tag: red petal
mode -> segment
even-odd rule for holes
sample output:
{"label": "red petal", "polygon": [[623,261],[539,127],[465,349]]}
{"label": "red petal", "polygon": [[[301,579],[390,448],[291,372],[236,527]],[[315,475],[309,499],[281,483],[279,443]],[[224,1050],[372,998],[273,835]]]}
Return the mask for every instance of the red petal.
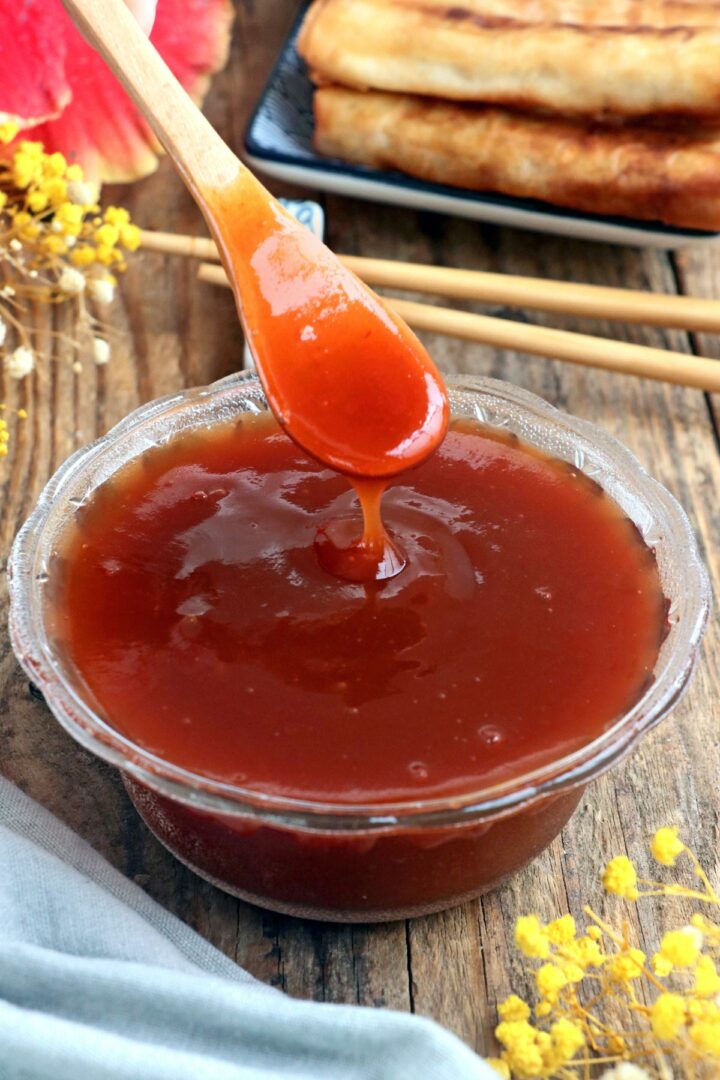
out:
{"label": "red petal", "polygon": [[0,121],[11,120],[25,126],[59,115],[70,100],[71,90],[65,75],[66,44],[64,36],[59,30],[57,13],[52,2],[48,3],[43,0],[0,0]]}
{"label": "red petal", "polygon": [[228,56],[233,10],[231,0],[159,0],[151,39],[174,73],[196,100],[201,100],[207,90],[210,75],[224,67]]}
{"label": "red petal", "polygon": [[[156,143],[144,120],[104,63],[76,31],[58,0],[44,0],[47,7],[55,12],[56,24],[67,45],[66,74],[72,93],[72,100],[59,117],[32,129],[31,137],[42,141],[48,151],[61,150],[70,161],[81,163],[89,178],[101,181],[129,181],[152,172],[157,164]],[[227,57],[232,11],[230,0],[159,0],[151,39],[181,82],[200,101],[207,89],[210,75],[222,67]]]}

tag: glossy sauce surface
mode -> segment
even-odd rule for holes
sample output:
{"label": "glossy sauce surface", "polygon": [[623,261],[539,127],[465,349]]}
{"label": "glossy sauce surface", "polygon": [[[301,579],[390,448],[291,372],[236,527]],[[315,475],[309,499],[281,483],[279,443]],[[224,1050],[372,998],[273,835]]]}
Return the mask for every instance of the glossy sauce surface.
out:
{"label": "glossy sauce surface", "polygon": [[72,659],[115,726],[141,746],[191,771],[266,792],[350,804],[424,798],[468,791],[514,776],[576,749],[606,729],[644,691],[665,630],[665,606],[654,559],[634,527],[594,483],[572,469],[469,421],[454,423],[438,451],[423,465],[399,478],[384,497],[387,530],[407,556],[407,567],[385,583],[364,585],[338,580],[318,558],[318,530],[331,521],[351,538],[363,529],[356,501],[344,479],[304,455],[268,416],[247,416],[234,424],[183,437],[152,451],[100,489],[78,516],[78,526],[68,543],[58,612]]}

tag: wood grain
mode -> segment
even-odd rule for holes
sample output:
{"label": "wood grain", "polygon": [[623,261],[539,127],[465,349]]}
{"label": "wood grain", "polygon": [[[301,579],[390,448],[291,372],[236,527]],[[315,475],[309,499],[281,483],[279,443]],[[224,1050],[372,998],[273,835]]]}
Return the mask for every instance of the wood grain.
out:
{"label": "wood grain", "polygon": [[[42,702],[33,697],[11,653],[5,631],[0,636],[0,736],[2,771],[70,824],[116,866],[255,975],[301,997],[407,1009],[435,1017],[481,1051],[489,1046],[497,997],[528,988],[512,939],[515,916],[532,910],[546,918],[570,910],[579,918],[584,900],[611,911],[617,906],[603,899],[597,878],[611,855],[627,851],[645,868],[649,833],[663,823],[679,823],[717,882],[719,872],[720,754],[716,705],[719,696],[718,627],[713,619],[696,679],[684,701],[624,764],[592,786],[564,833],[537,861],[495,893],[448,913],[380,927],[324,926],[260,912],[206,885],[167,854],[138,819],[115,772],[79,748],[58,726]],[[82,374],[73,374],[69,352],[50,332],[66,329],[66,312],[36,313],[37,343],[47,355],[30,380],[0,387],[1,399],[30,412],[26,422],[13,422],[13,451],[0,470],[0,536],[2,567],[15,532],[31,508],[44,481],[70,451],[107,428],[142,401],[177,388],[218,378],[238,366],[242,343],[230,293],[195,284],[193,263],[148,253],[133,260],[110,318],[118,329],[111,365],[100,371],[85,358]],[[622,439],[686,507],[695,525],[715,587],[720,584],[720,468],[714,403],[697,391],[621,377],[429,335],[426,341],[443,370],[488,373],[527,387],[563,408],[592,420]],[[536,236],[332,197],[326,200],[331,244],[344,252],[611,285],[715,297],[720,294],[720,252],[708,247],[673,257]],[[209,104],[210,118],[237,149],[244,123],[294,11],[290,0],[264,0],[263,4],[240,3],[231,66],[215,83]],[[111,201],[122,200],[144,226],[199,234],[202,221],[166,162],[156,176],[128,190],[108,192]],[[719,358],[719,340],[667,331],[534,315],[527,321]],[[649,901],[631,915],[643,946],[652,952],[664,927],[682,905],[671,910]],[[4,576],[0,587],[3,626],[7,603]]]}

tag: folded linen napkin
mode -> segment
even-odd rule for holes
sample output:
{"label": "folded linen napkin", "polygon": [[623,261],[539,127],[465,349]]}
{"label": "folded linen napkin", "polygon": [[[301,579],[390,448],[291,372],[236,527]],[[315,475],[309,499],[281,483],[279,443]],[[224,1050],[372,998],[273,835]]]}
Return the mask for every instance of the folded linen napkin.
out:
{"label": "folded linen napkin", "polygon": [[67,827],[0,776],[0,1080],[302,1080],[490,1080],[497,1075],[455,1037],[431,1021],[391,1011],[296,1001],[254,979],[122,876]]}

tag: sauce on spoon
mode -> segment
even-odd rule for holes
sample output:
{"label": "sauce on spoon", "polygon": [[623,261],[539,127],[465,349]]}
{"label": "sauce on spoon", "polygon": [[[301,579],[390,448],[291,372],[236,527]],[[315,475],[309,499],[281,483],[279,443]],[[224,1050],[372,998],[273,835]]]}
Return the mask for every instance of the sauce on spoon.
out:
{"label": "sauce on spoon", "polygon": [[323,566],[336,576],[353,581],[383,580],[403,570],[405,557],[389,538],[382,523],[380,500],[390,477],[419,464],[440,444],[448,422],[448,402],[442,379],[428,354],[406,325],[313,235],[294,220],[253,178],[243,174],[238,192],[203,194],[247,336],[252,345],[265,393],[275,416],[294,441],[319,461],[348,476],[355,486],[363,511],[364,527],[360,536],[347,530],[347,522],[320,532],[316,549]]}
{"label": "sauce on spoon", "polygon": [[[443,382],[430,357],[406,325],[312,234],[290,216],[229,149],[177,81],[121,0],[63,0],[64,6],[88,41],[99,51],[140,109],[193,194],[218,244],[271,409],[291,439],[321,462],[352,477],[385,479],[422,462],[440,443],[447,427],[448,405]],[[382,577],[392,562],[378,514],[368,508],[377,507],[382,487],[365,488],[367,513],[364,534],[355,544],[349,573],[355,574],[360,564],[366,578]],[[345,561],[338,558],[338,573]]]}
{"label": "sauce on spoon", "polygon": [[249,174],[244,174],[236,188],[204,194],[227,271],[231,279],[244,327],[258,362],[259,374],[272,411],[292,439],[318,460],[340,472],[359,477],[389,477],[418,464],[434,450],[443,437],[447,423],[447,400],[443,382],[429,355],[405,324],[340,261],[320,240],[293,219]]}

